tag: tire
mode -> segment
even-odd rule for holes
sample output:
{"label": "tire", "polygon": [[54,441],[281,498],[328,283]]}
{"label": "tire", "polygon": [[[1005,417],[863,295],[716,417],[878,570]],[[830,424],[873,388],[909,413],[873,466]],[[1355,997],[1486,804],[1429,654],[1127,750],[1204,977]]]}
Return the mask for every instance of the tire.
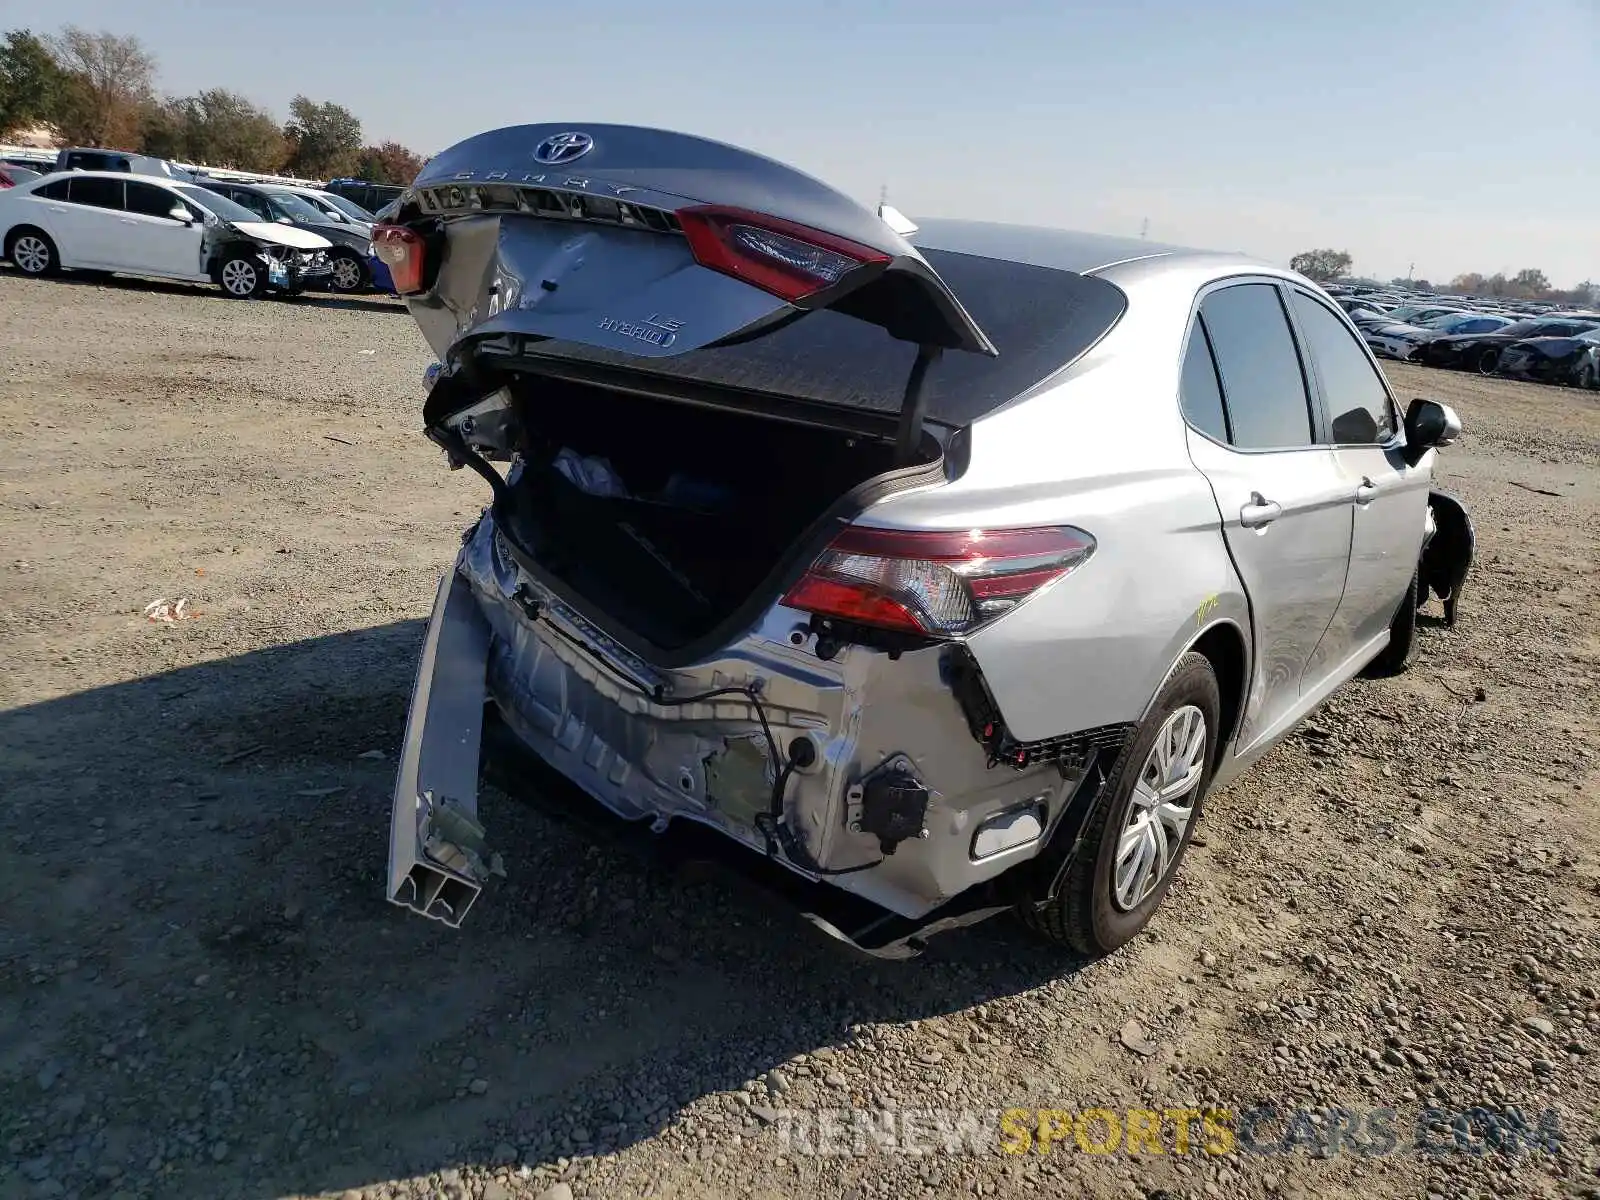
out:
{"label": "tire", "polygon": [[1592,361],[1579,364],[1574,376],[1574,386],[1582,390],[1593,390],[1600,387],[1600,369]]}
{"label": "tire", "polygon": [[1498,368],[1500,355],[1498,349],[1488,348],[1481,352],[1477,360],[1477,368],[1480,374],[1487,376],[1494,374]]}
{"label": "tire", "polygon": [[1414,572],[1407,590],[1391,623],[1389,644],[1363,668],[1363,676],[1370,678],[1390,677],[1404,672],[1408,666],[1415,638],[1418,610],[1426,602],[1426,595],[1420,592],[1419,573]]}
{"label": "tire", "polygon": [[[1113,769],[1084,825],[1081,847],[1056,895],[1042,905],[1026,901],[1016,910],[1024,925],[1046,939],[1094,958],[1111,953],[1138,935],[1161,903],[1184,856],[1202,813],[1203,799],[1214,772],[1220,726],[1220,690],[1211,663],[1201,654],[1188,653],[1180,660]],[[1148,773],[1159,769],[1158,744],[1175,732],[1180,743],[1174,762],[1186,762],[1195,774],[1192,786],[1159,805],[1151,805],[1141,784]],[[1133,851],[1128,865],[1136,865],[1147,846],[1156,855],[1155,876],[1119,872],[1119,846],[1128,835]],[[1174,848],[1169,823],[1146,815],[1161,810],[1175,812],[1189,810]],[[1201,721],[1199,748],[1193,749],[1195,716]],[[1156,844],[1166,847],[1165,866],[1162,861]],[[1139,829],[1151,831],[1141,839]]]}
{"label": "tire", "polygon": [[228,252],[215,271],[214,280],[222,290],[224,295],[232,299],[250,299],[259,297],[265,292],[268,282],[267,268],[260,254],[252,250],[236,249]]}
{"label": "tire", "polygon": [[57,274],[60,269],[59,253],[53,240],[43,231],[31,226],[24,226],[13,230],[7,235],[5,246],[5,256],[20,273],[34,277],[45,277]]}
{"label": "tire", "polygon": [[367,263],[352,251],[344,250],[334,253],[332,260],[332,271],[329,277],[329,286],[332,291],[344,294],[365,291],[371,287],[370,272]]}

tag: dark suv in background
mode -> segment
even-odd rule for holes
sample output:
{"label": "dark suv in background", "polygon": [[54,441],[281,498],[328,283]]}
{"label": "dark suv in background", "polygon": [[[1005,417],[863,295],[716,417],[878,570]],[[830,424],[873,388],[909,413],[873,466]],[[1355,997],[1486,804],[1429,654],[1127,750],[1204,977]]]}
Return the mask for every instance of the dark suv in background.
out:
{"label": "dark suv in background", "polygon": [[328,181],[323,190],[347,198],[374,213],[398,198],[405,189],[401,186],[380,184],[358,179],[342,178]]}

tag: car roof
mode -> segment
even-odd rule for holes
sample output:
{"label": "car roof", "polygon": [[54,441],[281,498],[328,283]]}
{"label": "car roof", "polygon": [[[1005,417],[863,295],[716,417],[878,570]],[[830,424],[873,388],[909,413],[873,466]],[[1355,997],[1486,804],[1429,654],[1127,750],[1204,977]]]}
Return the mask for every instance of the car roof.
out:
{"label": "car roof", "polygon": [[1165,258],[1186,263],[1232,260],[1242,265],[1269,266],[1244,254],[1202,250],[1135,238],[1064,230],[1053,228],[944,218],[919,221],[918,231],[911,236],[912,245],[1086,274],[1131,261]]}
{"label": "car roof", "polygon": [[61,170],[42,174],[36,179],[27,181],[23,186],[35,188],[46,183],[64,179],[81,178],[100,178],[123,181],[130,180],[171,186],[187,184],[193,186],[192,180],[170,176],[121,171],[77,170]]}

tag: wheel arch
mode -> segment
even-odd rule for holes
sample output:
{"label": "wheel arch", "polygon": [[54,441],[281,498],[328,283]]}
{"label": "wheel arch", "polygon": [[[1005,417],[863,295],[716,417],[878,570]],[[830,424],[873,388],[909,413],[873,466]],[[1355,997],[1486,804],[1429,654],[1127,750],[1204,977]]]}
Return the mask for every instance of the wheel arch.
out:
{"label": "wheel arch", "polygon": [[0,238],[0,247],[4,247],[8,256],[13,239],[25,233],[35,233],[46,238],[55,249],[58,259],[60,255],[59,245],[47,229],[34,223],[26,221],[21,221],[9,227]]}
{"label": "wheel arch", "polygon": [[1217,616],[1181,643],[1151,693],[1141,716],[1141,721],[1146,717],[1167,681],[1187,653],[1197,653],[1206,658],[1217,678],[1221,703],[1220,728],[1213,752],[1213,771],[1222,760],[1222,751],[1231,744],[1239,730],[1249,691],[1250,671],[1250,643],[1247,635],[1248,613]]}

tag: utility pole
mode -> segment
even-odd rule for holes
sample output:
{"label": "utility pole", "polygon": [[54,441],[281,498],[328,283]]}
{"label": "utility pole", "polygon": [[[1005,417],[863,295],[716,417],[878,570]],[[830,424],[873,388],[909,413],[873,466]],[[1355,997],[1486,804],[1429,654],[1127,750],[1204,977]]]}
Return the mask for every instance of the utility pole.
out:
{"label": "utility pole", "polygon": [[1139,237],[1142,239],[1146,238],[1149,230],[1149,220],[1147,217],[1142,220]]}

